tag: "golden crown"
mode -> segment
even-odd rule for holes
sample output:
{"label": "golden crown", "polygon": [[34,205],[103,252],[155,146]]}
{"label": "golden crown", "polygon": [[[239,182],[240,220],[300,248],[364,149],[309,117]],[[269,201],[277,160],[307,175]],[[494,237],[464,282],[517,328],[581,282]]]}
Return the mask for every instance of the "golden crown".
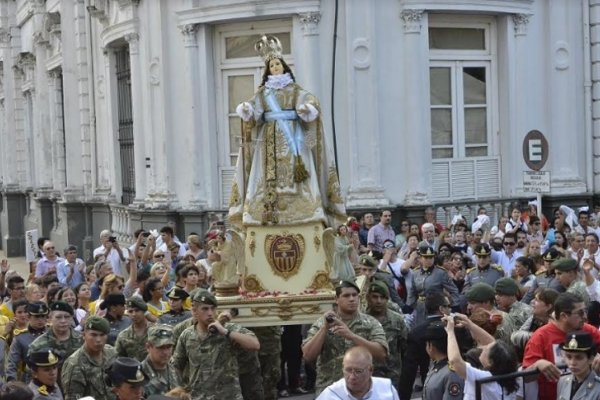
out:
{"label": "golden crown", "polygon": [[266,63],[275,58],[282,58],[282,48],[281,43],[277,37],[273,36],[262,35],[260,39],[255,44],[255,49],[260,55],[264,62]]}

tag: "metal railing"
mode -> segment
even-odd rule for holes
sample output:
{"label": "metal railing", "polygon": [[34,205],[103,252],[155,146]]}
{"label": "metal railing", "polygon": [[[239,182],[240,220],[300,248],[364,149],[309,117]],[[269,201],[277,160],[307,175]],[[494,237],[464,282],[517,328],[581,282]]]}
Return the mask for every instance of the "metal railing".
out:
{"label": "metal railing", "polygon": [[[482,400],[482,385],[490,383],[497,383],[502,380],[516,378],[522,378],[521,384],[522,394],[522,399],[526,400],[526,383],[524,378],[538,375],[541,373],[539,369],[535,368],[537,369],[520,371],[508,374],[500,375],[494,375],[487,378],[476,380],[475,385],[475,390],[476,400]],[[564,375],[567,369],[567,365],[560,365],[556,367],[562,370]]]}

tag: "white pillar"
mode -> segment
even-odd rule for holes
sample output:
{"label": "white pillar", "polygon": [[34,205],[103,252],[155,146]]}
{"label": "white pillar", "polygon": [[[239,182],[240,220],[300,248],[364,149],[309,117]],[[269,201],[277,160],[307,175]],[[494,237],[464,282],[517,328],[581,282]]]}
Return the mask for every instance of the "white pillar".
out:
{"label": "white pillar", "polygon": [[125,39],[129,44],[130,63],[131,73],[131,86],[133,125],[134,148],[135,188],[135,198],[133,204],[143,206],[145,203],[146,194],[145,153],[145,144],[143,114],[143,108],[141,76],[141,69],[139,49],[139,35],[136,33],[125,34]]}
{"label": "white pillar", "polygon": [[35,157],[35,171],[37,191],[49,191],[53,190],[52,176],[52,160],[51,143],[49,125],[50,124],[49,111],[48,84],[46,70],[46,55],[48,42],[39,31],[34,35],[35,55],[35,95],[32,95],[33,105],[33,136],[35,139],[33,144]]}
{"label": "white pillar", "polygon": [[411,165],[411,171],[405,171],[406,193],[404,205],[421,205],[429,203],[429,193],[431,186],[431,176],[430,172],[432,167],[431,144],[431,127],[428,117],[429,113],[422,110],[429,110],[429,71],[427,67],[429,65],[427,31],[423,26],[426,22],[424,10],[403,10],[400,16],[403,21],[404,33],[404,49],[405,59],[403,76],[406,98],[404,105],[404,122],[402,135],[413,139],[403,141],[404,148],[403,153],[407,159],[404,165]]}
{"label": "white pillar", "polygon": [[[294,49],[295,75],[300,78],[299,82],[303,88],[316,95],[322,103],[324,96],[324,89],[321,84],[321,68],[323,64],[317,61],[320,57],[319,44],[319,24],[321,17],[320,13],[316,12],[304,13],[298,15],[298,21],[300,26],[301,34],[294,35]],[[325,105],[321,104],[322,108]]]}
{"label": "white pillar", "polygon": [[0,52],[2,55],[3,62],[2,66],[3,70],[4,110],[3,130],[1,131],[0,142],[4,144],[0,148],[0,161],[3,165],[4,176],[3,177],[3,185],[4,189],[18,188],[16,153],[15,104],[14,100],[15,88],[15,72],[13,68],[13,58],[11,52],[11,38],[10,29],[0,28]]}
{"label": "white pillar", "polygon": [[348,191],[346,202],[346,207],[359,207],[363,206],[374,207],[387,206],[389,202],[385,195],[384,189],[381,183],[381,166],[382,162],[380,157],[381,135],[379,131],[379,119],[377,90],[378,84],[378,78],[375,66],[371,63],[377,59],[375,52],[374,11],[375,3],[358,0],[350,0],[346,2],[347,72],[348,110],[348,132],[351,163],[350,167],[351,185]]}
{"label": "white pillar", "polygon": [[52,174],[53,188],[55,191],[62,192],[66,186],[65,137],[64,139],[62,99],[62,70],[59,68],[47,71],[48,78],[49,98],[49,116],[50,122],[48,126],[50,136],[52,160]]}

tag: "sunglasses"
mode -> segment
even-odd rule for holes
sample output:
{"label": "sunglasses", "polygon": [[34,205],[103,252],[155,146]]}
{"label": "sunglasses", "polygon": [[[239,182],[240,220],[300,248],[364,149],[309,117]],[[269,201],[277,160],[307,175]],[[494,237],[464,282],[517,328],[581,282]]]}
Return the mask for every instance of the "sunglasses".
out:
{"label": "sunglasses", "polygon": [[513,246],[517,243],[515,242],[504,242],[503,244],[506,246]]}
{"label": "sunglasses", "polygon": [[155,258],[163,258],[166,256],[163,254],[157,254],[159,255],[154,255]]}

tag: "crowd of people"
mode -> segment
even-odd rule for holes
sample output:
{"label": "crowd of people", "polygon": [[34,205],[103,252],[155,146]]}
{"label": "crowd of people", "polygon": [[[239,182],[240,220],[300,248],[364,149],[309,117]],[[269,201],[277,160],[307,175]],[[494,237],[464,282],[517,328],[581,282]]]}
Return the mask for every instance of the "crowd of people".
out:
{"label": "crowd of people", "polygon": [[[41,237],[39,259],[31,265],[31,274],[26,278],[11,270],[5,259],[0,264],[0,289],[3,300],[0,306],[0,399],[134,399],[168,396],[177,399],[271,399],[315,391],[316,399],[409,399],[418,391],[424,399],[456,398],[475,399],[476,380],[489,380],[480,387],[484,399],[549,398],[600,395],[600,381],[595,372],[600,365],[596,349],[600,342],[599,220],[597,212],[560,206],[550,222],[533,208],[515,207],[493,227],[484,208],[472,223],[457,215],[447,228],[436,222],[434,209],[427,209],[421,225],[403,219],[394,230],[391,211],[383,211],[377,223],[372,212],[351,218],[336,231],[344,243],[336,259],[343,264],[343,276],[332,276],[336,283],[335,306],[309,326],[243,327],[236,323],[234,310],[221,310],[212,289],[212,264],[220,259],[219,244],[226,239],[223,223],[214,223],[206,233],[188,235],[184,243],[178,239],[171,223],[156,231],[137,230],[133,245],[125,247],[108,231],[102,231],[91,264],[83,262],[75,245],[58,251],[51,240]],[[509,376],[520,369],[530,379]]]}

